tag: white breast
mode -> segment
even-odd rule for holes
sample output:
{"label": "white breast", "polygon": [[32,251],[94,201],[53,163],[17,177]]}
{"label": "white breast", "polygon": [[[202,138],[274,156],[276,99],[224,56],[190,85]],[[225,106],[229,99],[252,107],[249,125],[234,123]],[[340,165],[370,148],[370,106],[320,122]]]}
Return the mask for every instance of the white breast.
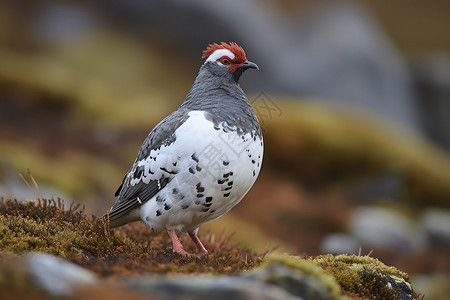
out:
{"label": "white breast", "polygon": [[221,124],[215,128],[213,123],[205,118],[204,111],[194,111],[189,114],[188,120],[175,131],[176,141],[171,145],[161,148],[160,152],[167,153],[176,161],[178,172],[162,191],[141,207],[141,219],[156,231],[173,230],[193,232],[202,224],[217,218],[229,211],[234,206],[239,203],[254,183],[260,171],[263,155],[263,141],[253,133],[248,133],[240,136],[234,131],[225,132]]}

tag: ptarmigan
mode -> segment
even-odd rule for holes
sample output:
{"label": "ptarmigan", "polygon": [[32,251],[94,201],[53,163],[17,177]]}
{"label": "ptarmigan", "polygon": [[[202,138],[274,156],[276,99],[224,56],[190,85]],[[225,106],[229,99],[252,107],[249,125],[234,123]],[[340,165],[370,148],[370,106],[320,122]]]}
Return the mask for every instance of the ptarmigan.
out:
{"label": "ptarmigan", "polygon": [[188,233],[197,247],[199,256],[208,253],[196,234],[201,225],[220,217],[237,205],[253,185],[260,171],[263,157],[263,138],[258,120],[243,91],[238,84],[239,78],[246,69],[258,69],[257,65],[247,60],[244,50],[235,43],[223,43],[219,44],[211,44],[203,52],[202,58],[207,58],[202,66],[186,99],[179,108],[159,123],[149,134],[142,145],[134,163],[126,175],[116,193],[117,200],[105,216],[109,221],[110,227],[117,227],[132,222],[141,220],[156,232],[167,231],[173,243],[173,251],[189,256],[178,239],[178,234]]}

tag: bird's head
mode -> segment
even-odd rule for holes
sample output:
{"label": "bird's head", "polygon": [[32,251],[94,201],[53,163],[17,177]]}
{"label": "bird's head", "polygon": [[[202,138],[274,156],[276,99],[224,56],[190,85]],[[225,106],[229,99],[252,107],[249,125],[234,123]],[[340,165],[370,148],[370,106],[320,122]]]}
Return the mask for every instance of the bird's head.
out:
{"label": "bird's head", "polygon": [[254,63],[247,60],[246,55],[242,47],[233,42],[228,43],[222,42],[220,45],[216,43],[212,44],[209,44],[207,48],[203,52],[202,58],[206,58],[205,65],[210,63],[216,65],[232,74],[232,75],[236,82],[237,82],[244,71],[248,69],[259,69],[259,67]]}

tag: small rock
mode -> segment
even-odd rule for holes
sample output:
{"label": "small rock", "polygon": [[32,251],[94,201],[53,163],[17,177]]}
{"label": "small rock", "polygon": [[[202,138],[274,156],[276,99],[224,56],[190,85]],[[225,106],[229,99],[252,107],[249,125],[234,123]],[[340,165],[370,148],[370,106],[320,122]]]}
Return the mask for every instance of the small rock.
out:
{"label": "small rock", "polygon": [[69,296],[73,295],[75,291],[82,287],[94,284],[97,280],[94,274],[87,270],[79,266],[72,263],[48,254],[40,253],[34,253],[26,256],[26,261],[29,271],[29,275],[32,283],[53,296]]}
{"label": "small rock", "polygon": [[414,300],[414,298],[412,290],[410,284],[406,282],[402,279],[401,278],[397,278],[394,276],[387,276],[388,283],[388,287],[396,291],[398,294],[399,299],[404,300]]}
{"label": "small rock", "polygon": [[423,227],[426,231],[432,241],[440,245],[450,247],[450,212],[440,209],[428,209],[422,214],[421,221]]}
{"label": "small rock", "polygon": [[253,299],[268,300],[286,299],[291,300],[302,300],[302,298],[292,296],[287,292],[282,289],[272,285],[240,277],[230,276],[199,276],[195,277],[187,276],[178,276],[169,278],[161,276],[145,276],[138,279],[125,281],[125,286],[135,291],[139,291],[149,295],[155,295],[164,299],[178,300],[187,299],[207,299],[226,300],[230,299],[241,300]]}
{"label": "small rock", "polygon": [[349,235],[342,233],[335,233],[327,235],[322,241],[321,244],[321,250],[323,253],[340,254],[358,254],[360,247],[360,242],[353,237]]}
{"label": "small rock", "polygon": [[422,250],[426,245],[427,241],[425,231],[415,222],[406,216],[389,209],[370,207],[363,207],[356,209],[350,221],[350,231],[352,235],[362,242],[362,246],[366,247],[381,248],[390,248],[401,251],[409,251],[414,252]]}
{"label": "small rock", "polygon": [[[273,259],[267,263],[262,267],[256,269],[242,276],[262,282],[279,287],[293,295],[305,299],[326,300],[336,298],[330,293],[331,287],[324,282],[330,282],[330,277],[324,273],[322,269],[311,262],[304,260],[300,260],[287,256],[282,256],[278,259]],[[336,290],[339,289],[336,284]]]}

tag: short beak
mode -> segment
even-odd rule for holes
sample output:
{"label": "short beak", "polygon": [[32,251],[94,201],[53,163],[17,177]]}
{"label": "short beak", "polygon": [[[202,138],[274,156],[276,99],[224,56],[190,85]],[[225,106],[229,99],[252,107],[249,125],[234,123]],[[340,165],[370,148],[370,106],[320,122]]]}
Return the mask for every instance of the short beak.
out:
{"label": "short beak", "polygon": [[249,61],[245,61],[242,65],[242,68],[245,69],[255,69],[259,70],[259,66],[258,68],[257,64],[254,63]]}
{"label": "short beak", "polygon": [[245,70],[250,69],[255,69],[259,70],[259,68],[255,63],[248,61],[243,62],[245,63],[240,64],[240,66],[232,73],[235,81],[238,82],[241,76]]}

